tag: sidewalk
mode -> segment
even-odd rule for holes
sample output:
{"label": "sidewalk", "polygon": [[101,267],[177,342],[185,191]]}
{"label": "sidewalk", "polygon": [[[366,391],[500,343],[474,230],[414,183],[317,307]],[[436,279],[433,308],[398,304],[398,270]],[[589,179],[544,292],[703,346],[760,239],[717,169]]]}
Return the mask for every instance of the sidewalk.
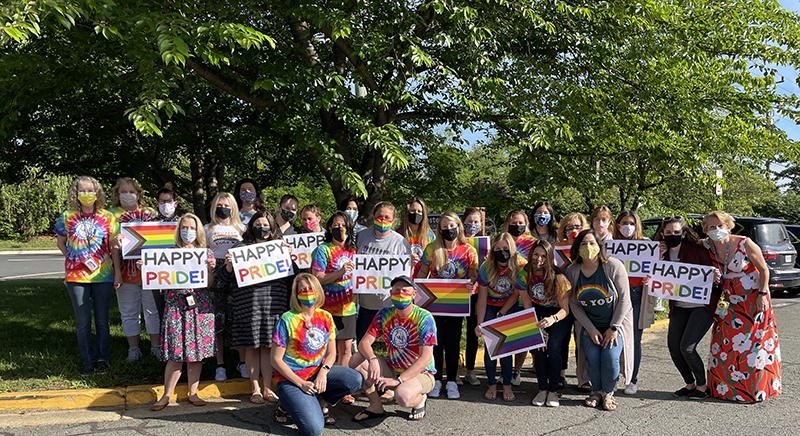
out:
{"label": "sidewalk", "polygon": [[20,250],[0,251],[0,256],[15,255],[61,255],[62,253],[57,249],[55,250]]}

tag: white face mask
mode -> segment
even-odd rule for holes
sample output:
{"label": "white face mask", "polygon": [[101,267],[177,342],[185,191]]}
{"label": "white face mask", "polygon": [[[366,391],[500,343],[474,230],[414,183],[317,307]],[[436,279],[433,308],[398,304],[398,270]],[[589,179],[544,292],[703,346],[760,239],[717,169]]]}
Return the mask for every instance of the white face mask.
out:
{"label": "white face mask", "polygon": [[598,223],[600,228],[605,230],[606,229],[609,227],[609,221],[603,220],[599,220]]}
{"label": "white face mask", "polygon": [[158,207],[159,207],[159,210],[163,216],[168,217],[172,216],[174,213],[176,208],[175,203],[176,202],[172,202],[168,203],[160,203]]}
{"label": "white face mask", "polygon": [[119,196],[121,206],[131,207],[137,205],[138,199],[137,194],[131,193],[120,193]]}
{"label": "white face mask", "polygon": [[193,243],[196,240],[197,234],[196,230],[188,229],[181,229],[180,232],[180,236],[184,243],[187,244]]}
{"label": "white face mask", "polygon": [[632,237],[635,231],[635,225],[621,225],[619,229],[621,234],[625,237],[628,238]]}
{"label": "white face mask", "polygon": [[713,240],[718,242],[723,240],[729,235],[729,231],[727,229],[721,228],[717,228],[719,229],[712,230],[708,232],[707,233],[708,237]]}

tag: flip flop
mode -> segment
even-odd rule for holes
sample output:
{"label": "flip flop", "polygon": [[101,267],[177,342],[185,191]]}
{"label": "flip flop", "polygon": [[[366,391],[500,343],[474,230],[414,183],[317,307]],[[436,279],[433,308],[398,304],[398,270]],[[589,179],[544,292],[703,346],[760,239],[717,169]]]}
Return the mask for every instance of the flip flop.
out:
{"label": "flip flop", "polygon": [[254,404],[261,404],[265,403],[265,399],[264,398],[260,392],[256,392],[258,393],[253,393],[250,398],[250,402]]}
{"label": "flip flop", "polygon": [[279,402],[279,398],[271,389],[267,389],[266,392],[266,396],[262,397],[269,403],[275,403]]}
{"label": "flip flop", "polygon": [[341,399],[341,402],[346,405],[349,405],[354,403],[355,402],[355,398],[351,395],[348,394]]}
{"label": "flip flop", "polygon": [[[425,396],[425,399],[423,403],[422,407],[416,408],[412,408],[410,413],[408,419],[412,421],[418,421],[424,419],[427,414],[426,415],[427,400],[427,396]],[[422,416],[416,418],[413,416],[420,414],[421,412]]]}
{"label": "flip flop", "polygon": [[507,402],[510,402],[515,400],[515,396],[513,392],[511,392],[509,397],[505,395],[507,394],[503,393],[503,400]]}
{"label": "flip flop", "polygon": [[351,419],[353,420],[351,421],[357,422],[361,422],[373,419],[382,418],[386,416],[385,412],[380,413],[376,413],[365,409],[359,413],[360,414],[367,415],[363,418],[359,419],[357,419],[358,414]]}

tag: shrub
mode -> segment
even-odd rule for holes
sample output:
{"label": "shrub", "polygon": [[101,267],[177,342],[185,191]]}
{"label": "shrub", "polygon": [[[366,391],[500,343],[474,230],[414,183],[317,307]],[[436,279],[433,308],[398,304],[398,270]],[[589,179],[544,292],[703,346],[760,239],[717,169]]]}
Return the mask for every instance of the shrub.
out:
{"label": "shrub", "polygon": [[4,184],[0,189],[0,237],[28,238],[42,234],[51,233],[56,221],[59,216],[67,207],[67,192],[72,180],[71,176],[58,176],[46,173],[39,168],[31,167],[24,171],[25,179],[16,184]]}

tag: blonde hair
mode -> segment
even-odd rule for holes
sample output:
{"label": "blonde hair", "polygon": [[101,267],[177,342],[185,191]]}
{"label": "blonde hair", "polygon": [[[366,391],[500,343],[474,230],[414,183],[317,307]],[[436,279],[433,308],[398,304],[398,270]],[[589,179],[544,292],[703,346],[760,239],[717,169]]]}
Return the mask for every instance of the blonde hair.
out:
{"label": "blonde hair", "polygon": [[298,215],[302,216],[302,213],[306,212],[310,212],[317,216],[319,218],[321,223],[321,211],[319,207],[313,204],[308,204],[303,207]]}
{"label": "blonde hair", "polygon": [[247,227],[242,222],[239,215],[239,208],[232,194],[226,192],[222,192],[217,194],[212,201],[210,211],[211,220],[209,224],[209,231],[213,231],[216,226],[221,224],[221,220],[216,215],[215,211],[221,198],[225,198],[228,199],[231,209],[231,225],[238,230],[239,234],[243,234]]}
{"label": "blonde hair", "polygon": [[726,212],[717,210],[719,211],[713,211],[705,215],[702,221],[702,226],[703,232],[707,232],[708,227],[708,223],[710,219],[715,218],[721,222],[726,225],[732,230],[735,225],[735,221],[733,217]]}
{"label": "blonde hair", "polygon": [[312,307],[313,310],[323,306],[325,301],[325,297],[323,289],[318,279],[314,275],[307,273],[299,273],[296,277],[293,283],[289,303],[292,310],[296,312],[301,312],[305,306],[299,302],[297,295],[301,282],[307,281],[312,289],[313,289],[316,297],[316,301]]}
{"label": "blonde hair", "polygon": [[147,206],[144,197],[144,191],[138,183],[133,179],[129,177],[123,177],[118,179],[116,183],[112,189],[112,207],[118,207],[121,205],[119,197],[119,191],[124,184],[131,184],[134,188],[137,194],[137,200],[138,208],[146,208]]}
{"label": "blonde hair", "polygon": [[78,176],[73,181],[68,191],[68,203],[72,209],[80,211],[82,209],[82,205],[78,199],[78,189],[80,183],[85,183],[87,182],[92,184],[97,198],[94,204],[95,209],[99,210],[104,208],[106,199],[102,185],[94,178],[89,176]]}
{"label": "blonde hair", "polygon": [[610,209],[606,205],[601,205],[594,209],[589,219],[589,223],[591,226],[593,222],[600,214],[605,213],[608,215],[609,227],[607,228],[607,232],[613,235],[616,227],[614,221],[613,215]]}
{"label": "blonde hair", "polygon": [[565,229],[566,225],[572,221],[579,220],[581,224],[582,230],[589,229],[589,224],[586,218],[582,213],[577,212],[573,212],[564,216],[559,223],[558,232],[557,230],[559,240],[567,240]]}
{"label": "blonde hair", "polygon": [[423,218],[419,226],[417,234],[419,238],[419,243],[423,251],[430,242],[430,235],[432,232],[429,224],[427,207],[424,201],[420,198],[414,196],[407,204],[405,213],[402,217],[398,232],[405,238],[407,239],[414,234],[411,229],[411,225],[408,221],[408,211],[411,205],[417,203],[421,205]]}
{"label": "blonde hair", "polygon": [[510,283],[514,283],[518,274],[522,268],[521,263],[514,239],[509,233],[504,232],[494,238],[488,255],[484,263],[487,265],[486,270],[489,286],[493,288],[496,286],[499,279],[499,268],[496,260],[494,256],[494,247],[502,241],[506,242],[510,253],[510,257],[508,263],[508,267],[504,275],[508,279]]}
{"label": "blonde hair", "polygon": [[524,221],[526,226],[526,230],[523,234],[530,235],[530,224],[529,219],[527,213],[522,210],[514,210],[509,212],[504,222],[503,227],[503,232],[508,232],[509,223],[515,216],[520,215],[524,216]]}
{"label": "blonde hair", "polygon": [[182,222],[186,219],[192,219],[195,221],[196,229],[196,235],[195,244],[196,248],[207,248],[205,234],[203,230],[203,225],[201,221],[197,216],[192,213],[186,213],[178,219],[176,227],[174,234],[174,238],[177,246],[182,246],[183,241],[180,235],[180,229]]}
{"label": "blonde hair", "polygon": [[456,239],[457,246],[469,243],[464,235],[464,231],[463,224],[457,214],[451,211],[445,211],[439,218],[439,224],[436,231],[436,238],[433,243],[434,244],[433,257],[431,263],[431,267],[435,268],[436,271],[441,271],[447,268],[448,262],[448,255],[446,246],[446,242],[442,236],[441,229],[441,224],[444,218],[450,220],[457,224],[458,231],[458,235]]}

